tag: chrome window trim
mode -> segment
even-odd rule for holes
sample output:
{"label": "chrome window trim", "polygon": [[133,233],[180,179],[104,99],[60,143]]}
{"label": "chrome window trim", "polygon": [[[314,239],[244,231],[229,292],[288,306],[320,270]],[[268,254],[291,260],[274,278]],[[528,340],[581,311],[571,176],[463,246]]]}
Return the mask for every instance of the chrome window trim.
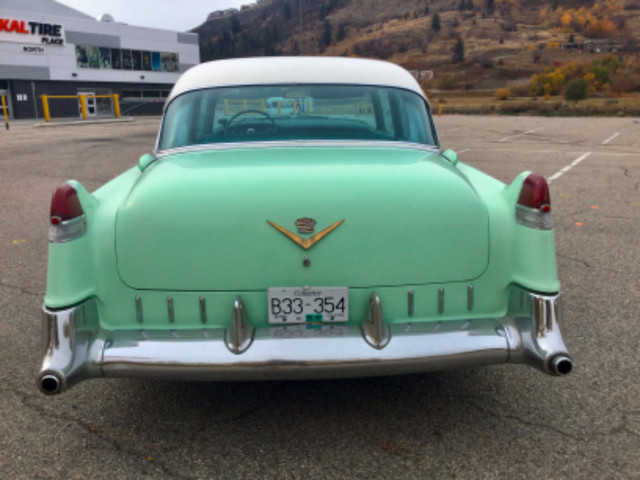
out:
{"label": "chrome window trim", "polygon": [[408,142],[388,141],[352,140],[286,140],[282,141],[268,141],[215,143],[192,145],[153,152],[157,158],[163,158],[171,155],[190,152],[213,151],[277,148],[306,147],[330,147],[353,148],[394,148],[420,150],[432,153],[441,153],[439,146],[433,145],[427,145]]}

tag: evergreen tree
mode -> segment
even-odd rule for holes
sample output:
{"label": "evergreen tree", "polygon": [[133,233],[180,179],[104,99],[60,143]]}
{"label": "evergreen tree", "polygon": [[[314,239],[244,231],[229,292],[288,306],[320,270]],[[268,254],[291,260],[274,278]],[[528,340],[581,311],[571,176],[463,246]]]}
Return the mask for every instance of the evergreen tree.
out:
{"label": "evergreen tree", "polygon": [[583,78],[580,78],[569,81],[566,86],[564,96],[567,101],[573,101],[577,103],[579,100],[583,100],[587,98],[588,94],[588,83]]}
{"label": "evergreen tree", "polygon": [[455,44],[453,49],[452,62],[453,64],[462,63],[464,60],[464,41],[460,38],[459,37]]}
{"label": "evergreen tree", "polygon": [[493,14],[495,11],[495,4],[494,0],[485,0],[485,4],[487,15],[493,15]]}
{"label": "evergreen tree", "polygon": [[441,30],[441,20],[439,14],[435,13],[432,18],[431,27],[433,31],[438,32]]}
{"label": "evergreen tree", "polygon": [[327,19],[324,22],[324,28],[321,45],[325,48],[332,44],[332,28],[330,23]]}
{"label": "evergreen tree", "polygon": [[231,30],[234,35],[238,34],[240,30],[240,24],[238,19],[236,15],[234,14],[231,18]]}
{"label": "evergreen tree", "polygon": [[285,19],[286,20],[287,20],[291,19],[292,15],[292,13],[288,2],[285,2],[283,8],[283,15]]}

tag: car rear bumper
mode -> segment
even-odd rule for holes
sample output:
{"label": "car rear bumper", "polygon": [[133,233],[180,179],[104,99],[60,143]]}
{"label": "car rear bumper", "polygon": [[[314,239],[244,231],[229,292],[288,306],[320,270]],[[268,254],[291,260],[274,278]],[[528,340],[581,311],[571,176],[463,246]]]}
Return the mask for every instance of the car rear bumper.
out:
{"label": "car rear bumper", "polygon": [[234,304],[232,319],[227,329],[169,330],[123,330],[111,332],[100,329],[95,301],[90,300],[68,309],[52,310],[43,307],[45,355],[38,376],[39,389],[46,394],[58,393],[83,380],[96,377],[131,377],[194,380],[252,380],[330,378],[385,375],[438,370],[461,367],[510,363],[527,364],[551,375],[565,375],[573,366],[559,327],[559,295],[540,295],[513,288],[509,311],[517,313],[500,318],[402,323],[384,323],[380,298],[372,294],[367,318],[359,325],[324,325],[278,326],[254,329],[247,318],[240,299]]}

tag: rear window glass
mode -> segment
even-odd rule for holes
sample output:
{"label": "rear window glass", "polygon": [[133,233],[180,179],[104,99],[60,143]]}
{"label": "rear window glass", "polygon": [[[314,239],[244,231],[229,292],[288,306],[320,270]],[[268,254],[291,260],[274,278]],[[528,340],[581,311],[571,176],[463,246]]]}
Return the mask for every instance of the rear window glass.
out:
{"label": "rear window glass", "polygon": [[385,87],[345,85],[271,85],[207,89],[188,92],[174,99],[167,108],[160,137],[160,150],[203,144],[261,141],[302,140],[361,140],[398,141],[432,145],[437,144],[428,107],[424,99],[415,93],[400,89]]}

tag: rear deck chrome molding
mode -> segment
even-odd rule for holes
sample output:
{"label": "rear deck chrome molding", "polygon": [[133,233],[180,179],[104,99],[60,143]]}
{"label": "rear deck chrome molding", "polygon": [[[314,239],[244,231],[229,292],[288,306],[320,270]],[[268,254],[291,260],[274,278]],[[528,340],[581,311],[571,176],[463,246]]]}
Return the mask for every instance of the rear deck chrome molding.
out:
{"label": "rear deck chrome molding", "polygon": [[168,295],[167,300],[167,309],[168,319],[170,323],[174,323],[175,321],[175,314],[173,297]]}
{"label": "rear deck chrome molding", "polygon": [[92,299],[68,309],[50,310],[43,306],[44,358],[37,377],[38,386],[44,394],[56,394],[85,379],[103,376],[203,380],[252,380],[356,377],[430,371],[461,367],[510,363],[527,364],[551,375],[565,375],[571,371],[573,364],[560,331],[559,295],[541,295],[513,288],[510,295],[509,316],[498,318],[428,321],[412,318],[410,322],[384,322],[381,298],[373,292],[370,298],[367,317],[361,325],[325,325],[319,330],[306,330],[304,325],[295,326],[302,334],[290,326],[253,327],[242,299],[238,298],[232,306],[232,318],[228,328],[158,329],[105,331],[99,327],[97,303]]}
{"label": "rear deck chrome molding", "polygon": [[415,294],[414,290],[409,290],[408,293],[408,316],[411,317],[414,315],[414,310]]}
{"label": "rear deck chrome molding", "polygon": [[205,324],[207,323],[206,305],[206,301],[205,297],[201,296],[199,298],[199,306],[200,318],[202,323]]}
{"label": "rear deck chrome molding", "polygon": [[136,311],[136,318],[138,323],[143,323],[143,315],[142,304],[142,300],[140,295],[136,295],[135,299]]}

